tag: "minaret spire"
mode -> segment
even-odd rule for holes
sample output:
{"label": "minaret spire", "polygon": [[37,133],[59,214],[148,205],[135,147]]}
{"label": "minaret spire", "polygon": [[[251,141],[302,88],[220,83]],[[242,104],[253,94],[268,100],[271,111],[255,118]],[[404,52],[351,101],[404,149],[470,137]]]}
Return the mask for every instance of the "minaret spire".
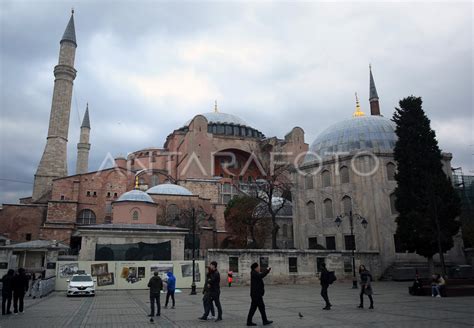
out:
{"label": "minaret spire", "polygon": [[76,174],[82,174],[88,172],[88,163],[89,153],[91,145],[89,142],[90,134],[90,129],[91,131],[90,124],[89,113],[88,102],[86,108],[83,120],[81,125],[80,138],[79,142],[77,145],[77,153],[76,170]]}
{"label": "minaret spire", "polygon": [[371,68],[371,66],[369,63],[369,77],[370,81],[369,90],[369,99],[371,111],[371,115],[373,115],[380,116],[380,112],[379,99],[374,80]]}
{"label": "minaret spire", "polygon": [[48,201],[52,187],[53,179],[67,176],[68,172],[67,167],[67,146],[73,83],[76,76],[76,71],[74,67],[75,54],[77,45],[76,40],[73,13],[70,18],[63,36],[60,42],[60,48],[58,64],[54,67],[54,74],[55,78],[47,139],[46,145],[35,175],[32,199],[33,202],[40,201]]}
{"label": "minaret spire", "polygon": [[61,38],[61,43],[65,41],[67,41],[71,42],[77,47],[75,30],[74,17],[74,10],[72,7],[71,12],[71,16],[64,33],[62,39]]}

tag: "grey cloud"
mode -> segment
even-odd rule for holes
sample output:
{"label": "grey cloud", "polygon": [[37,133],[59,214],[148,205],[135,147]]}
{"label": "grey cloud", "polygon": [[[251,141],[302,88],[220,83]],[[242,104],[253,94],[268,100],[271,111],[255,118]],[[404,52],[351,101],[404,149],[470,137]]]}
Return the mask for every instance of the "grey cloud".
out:
{"label": "grey cloud", "polygon": [[[354,92],[358,90],[363,110],[368,111],[368,63],[372,62],[383,114],[390,118],[400,98],[413,94],[423,97],[425,109],[437,130],[440,146],[454,155],[453,166],[463,166],[465,172],[474,170],[472,158],[474,140],[471,132],[462,138],[448,131],[472,131],[472,15],[470,4],[346,3],[273,3],[225,2],[82,1],[77,4],[75,17],[78,46],[75,65],[78,72],[74,88],[69,139],[69,172],[74,173],[76,145],[85,104],[89,101],[92,127],[90,169],[97,169],[107,153],[122,154],[149,146],[162,146],[167,135],[196,114],[211,111],[216,97],[222,111],[238,115],[267,135],[281,137],[295,125],[306,130],[306,140],[309,144],[327,126],[352,115],[354,108]],[[0,181],[0,202],[15,202],[19,196],[28,196],[31,192],[31,183],[45,143],[54,78],[52,72],[57,60],[60,39],[69,18],[70,1],[3,1],[1,5],[1,50],[0,177],[22,182]]]}

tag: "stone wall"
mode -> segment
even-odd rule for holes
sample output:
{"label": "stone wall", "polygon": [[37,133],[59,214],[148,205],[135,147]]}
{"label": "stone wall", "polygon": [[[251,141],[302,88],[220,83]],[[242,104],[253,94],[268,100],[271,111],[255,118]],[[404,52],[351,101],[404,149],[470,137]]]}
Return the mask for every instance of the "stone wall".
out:
{"label": "stone wall", "polygon": [[[233,250],[229,249],[210,249],[207,253],[207,263],[214,261],[218,261],[218,268],[222,276],[226,276],[227,272],[231,269],[229,266],[229,257],[238,257],[238,270],[233,269],[235,281],[236,285],[248,285],[250,282],[250,267],[253,262],[261,263],[261,258],[268,258],[268,264],[272,269],[271,274],[264,280],[268,284],[319,284],[319,280],[317,266],[318,261],[324,261],[329,271],[334,271],[339,281],[352,280],[352,269],[350,252],[344,251],[308,250],[280,250],[256,249],[252,250],[238,249]],[[356,269],[360,264],[364,264],[372,273],[375,279],[379,279],[383,273],[378,252],[362,252],[356,254]],[[291,258],[297,258],[297,272],[290,272],[289,263]],[[221,279],[221,284],[225,285],[225,279]]]}

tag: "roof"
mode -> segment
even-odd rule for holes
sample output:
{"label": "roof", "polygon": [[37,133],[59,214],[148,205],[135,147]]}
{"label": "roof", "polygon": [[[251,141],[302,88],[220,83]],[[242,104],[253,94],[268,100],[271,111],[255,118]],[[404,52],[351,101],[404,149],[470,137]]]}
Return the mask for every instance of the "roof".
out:
{"label": "roof", "polygon": [[88,103],[86,109],[81,126],[81,128],[84,127],[86,127],[90,129],[90,121],[89,116]]}
{"label": "roof", "polygon": [[[244,120],[234,115],[220,112],[207,112],[209,113],[205,113],[199,114],[206,118],[209,124],[212,123],[218,123],[229,124],[245,126],[250,126]],[[191,120],[190,120],[184,125],[187,126],[191,123]]]}
{"label": "roof", "polygon": [[190,191],[186,188],[175,184],[169,183],[163,183],[165,184],[160,184],[150,188],[147,191],[148,194],[157,194],[174,195],[187,196],[191,196],[193,195],[191,191]]}
{"label": "roof", "polygon": [[310,162],[318,160],[317,155],[323,160],[330,158],[336,153],[340,155],[347,155],[353,152],[358,151],[385,152],[392,152],[397,140],[395,132],[395,124],[389,119],[382,116],[363,116],[359,117],[354,117],[334,124],[330,126],[319,135],[310,146],[309,151],[305,158],[304,162]]}
{"label": "roof", "polygon": [[375,99],[379,99],[378,96],[374,80],[372,72],[370,66],[370,89],[369,100]]}
{"label": "roof", "polygon": [[63,249],[67,249],[70,247],[62,243],[52,240],[32,240],[34,241],[30,241],[19,243],[11,244],[3,246],[1,246],[2,248],[19,249],[33,249],[50,248],[59,249],[57,248]]}
{"label": "roof", "polygon": [[130,191],[126,192],[119,197],[115,202],[123,202],[127,201],[140,202],[155,203],[151,197],[145,192],[138,190],[135,189]]}
{"label": "roof", "polygon": [[148,224],[99,224],[95,225],[82,226],[78,227],[78,230],[122,230],[145,231],[154,231],[175,232],[188,232],[189,229],[177,227],[169,226],[158,225]]}
{"label": "roof", "polygon": [[62,38],[61,40],[61,44],[64,41],[69,41],[71,42],[77,47],[75,31],[74,18],[74,12],[73,10],[69,21]]}

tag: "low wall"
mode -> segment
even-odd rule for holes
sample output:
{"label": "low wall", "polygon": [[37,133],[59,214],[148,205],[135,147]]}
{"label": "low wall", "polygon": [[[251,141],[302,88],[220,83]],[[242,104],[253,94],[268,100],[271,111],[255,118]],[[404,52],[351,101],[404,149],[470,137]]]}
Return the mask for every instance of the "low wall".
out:
{"label": "low wall", "polygon": [[[148,280],[152,277],[154,271],[158,271],[163,279],[168,271],[172,271],[176,278],[176,288],[190,288],[192,283],[192,261],[58,261],[56,264],[56,279],[55,290],[67,290],[67,281],[73,274],[79,270],[83,270],[87,273],[91,274],[97,281],[96,286],[96,290],[109,289],[115,290],[120,289],[147,289]],[[204,285],[205,271],[204,261],[196,261],[196,286],[201,289]]]}
{"label": "low wall", "polygon": [[[266,277],[265,283],[270,284],[303,284],[308,283],[319,284],[318,267],[318,263],[325,262],[328,270],[335,271],[338,280],[352,280],[352,260],[350,251],[305,250],[286,250],[280,249],[276,250],[260,249],[249,250],[247,249],[209,249],[207,255],[207,263],[214,261],[218,261],[218,268],[222,277],[226,277],[229,270],[233,270],[234,283],[238,285],[248,285],[250,282],[250,267],[252,263],[256,262],[262,265],[266,262],[272,269],[271,274]],[[382,272],[378,252],[357,252],[355,256],[356,261],[356,271],[360,264],[364,264],[372,273],[375,279],[381,278]],[[221,279],[221,284],[225,286],[227,279]],[[296,258],[296,268],[294,261],[289,258]],[[292,266],[290,270],[290,263]]]}

